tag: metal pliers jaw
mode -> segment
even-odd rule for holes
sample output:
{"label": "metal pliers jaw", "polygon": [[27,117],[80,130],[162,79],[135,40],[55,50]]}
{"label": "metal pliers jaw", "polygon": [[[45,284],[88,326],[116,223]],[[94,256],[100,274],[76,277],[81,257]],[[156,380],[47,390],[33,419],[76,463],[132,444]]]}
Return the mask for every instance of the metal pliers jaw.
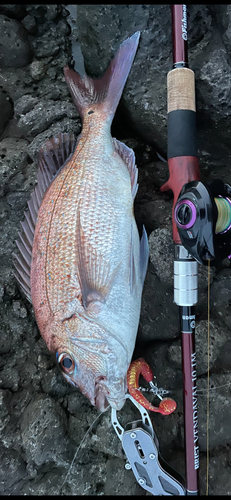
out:
{"label": "metal pliers jaw", "polygon": [[[134,404],[141,414],[141,420],[134,421],[127,424],[125,430],[119,423],[117,417],[117,413],[115,409],[111,409],[111,421],[115,431],[121,442],[128,461],[125,465],[125,469],[132,469],[138,483],[146,490],[155,495],[185,495],[186,491],[181,482],[164,469],[160,463],[159,458],[163,461],[159,454],[159,443],[155,433],[147,410],[140,405],[130,394],[126,394],[125,398],[129,400]],[[171,472],[179,476],[171,467]],[[166,463],[166,468],[170,468]]]}

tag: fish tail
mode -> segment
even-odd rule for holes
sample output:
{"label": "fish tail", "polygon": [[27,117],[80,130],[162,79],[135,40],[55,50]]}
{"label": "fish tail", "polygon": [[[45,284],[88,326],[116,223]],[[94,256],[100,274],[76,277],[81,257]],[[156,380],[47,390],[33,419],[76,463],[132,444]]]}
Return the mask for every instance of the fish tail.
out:
{"label": "fish tail", "polygon": [[107,114],[112,120],[119,102],[120,98],[134,59],[138,44],[140,35],[139,30],[129,38],[124,41],[120,46],[115,56],[112,60],[108,68],[104,74],[100,79],[93,79],[85,74],[81,77],[75,70],[71,69],[67,66],[64,67],[64,74],[66,82],[68,86],[74,102],[82,118],[91,111],[94,112],[96,109],[95,105]]}

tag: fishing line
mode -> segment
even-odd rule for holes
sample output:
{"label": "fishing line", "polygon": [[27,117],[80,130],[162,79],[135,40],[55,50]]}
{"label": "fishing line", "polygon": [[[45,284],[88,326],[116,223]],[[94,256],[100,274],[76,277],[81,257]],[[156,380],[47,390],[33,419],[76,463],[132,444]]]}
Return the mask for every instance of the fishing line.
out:
{"label": "fishing line", "polygon": [[[85,434],[80,443],[75,453],[69,468],[67,473],[62,484],[60,488],[60,493],[61,495],[61,491],[66,481],[71,469],[76,458],[78,453],[82,446],[84,441],[88,435],[96,421],[100,418],[102,414],[105,414],[105,411],[102,411],[94,420]],[[106,411],[111,407],[109,405]]]}
{"label": "fishing line", "polygon": [[[224,387],[229,387],[231,384],[231,382],[229,382],[229,383],[213,387],[209,388],[209,392],[212,393],[210,392]],[[199,389],[197,392],[197,394],[202,395],[202,393],[206,391],[207,392],[208,392],[208,388],[204,389]]]}
{"label": "fishing line", "polygon": [[208,362],[208,366],[207,387],[207,466],[206,470],[207,470],[206,490],[206,494],[208,497],[208,491],[209,483],[208,485],[209,479],[209,367],[210,369],[209,362],[209,357],[210,351],[209,353],[210,341],[210,290],[210,258],[208,261],[208,330],[207,343],[207,347],[208,356],[207,358]]}

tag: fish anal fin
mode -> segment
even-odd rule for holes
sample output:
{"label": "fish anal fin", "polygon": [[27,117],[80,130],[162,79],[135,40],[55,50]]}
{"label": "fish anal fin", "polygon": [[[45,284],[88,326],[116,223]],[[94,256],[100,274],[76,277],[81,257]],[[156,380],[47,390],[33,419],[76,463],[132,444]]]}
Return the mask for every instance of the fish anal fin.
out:
{"label": "fish anal fin", "polygon": [[149,257],[149,247],[147,234],[144,226],[143,225],[142,238],[141,236],[140,247],[140,269],[142,284],[144,283],[145,278],[147,270],[148,263]]}
{"label": "fish anal fin", "polygon": [[[140,256],[139,260],[140,278],[143,286],[147,270],[149,255],[149,247],[147,234],[144,226],[143,225],[142,238],[141,236],[140,247]],[[133,225],[131,225],[131,241],[130,264],[130,292],[132,293],[136,286],[136,280],[135,261],[134,250],[133,229]]]}
{"label": "fish anal fin", "polygon": [[132,149],[127,146],[123,143],[114,138],[113,139],[113,143],[116,151],[127,166],[130,175],[131,183],[131,189],[133,200],[135,197],[137,192],[138,186],[137,182],[138,176],[138,170],[135,163],[135,155]]}
{"label": "fish anal fin", "polygon": [[135,265],[134,249],[133,230],[133,224],[131,224],[131,234],[130,253],[130,292],[132,293],[135,288],[136,284],[136,280]]}

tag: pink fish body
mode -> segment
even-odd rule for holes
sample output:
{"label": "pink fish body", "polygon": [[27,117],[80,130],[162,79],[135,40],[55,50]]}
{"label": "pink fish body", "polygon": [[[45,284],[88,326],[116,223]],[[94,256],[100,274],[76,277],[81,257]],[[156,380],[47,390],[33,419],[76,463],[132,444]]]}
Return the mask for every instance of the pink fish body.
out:
{"label": "pink fish body", "polygon": [[29,203],[29,213],[23,227],[24,233],[18,246],[21,254],[16,263],[17,277],[28,297],[30,293],[38,327],[50,351],[55,354],[65,379],[78,388],[102,411],[109,405],[119,410],[125,402],[126,375],[133,354],[140,314],[141,297],[148,259],[148,244],[145,229],[140,240],[133,212],[133,203],[137,188],[137,171],[134,154],[128,147],[111,137],[110,129],[112,120],[137,49],[139,33],[135,34],[121,45],[104,76],[99,80],[93,80],[86,75],[82,79],[74,70],[64,67],[65,77],[75,103],[82,117],[83,127],[75,149],[72,135],[64,134],[47,142],[45,149],[40,152],[40,168],[38,176],[38,186]]}

